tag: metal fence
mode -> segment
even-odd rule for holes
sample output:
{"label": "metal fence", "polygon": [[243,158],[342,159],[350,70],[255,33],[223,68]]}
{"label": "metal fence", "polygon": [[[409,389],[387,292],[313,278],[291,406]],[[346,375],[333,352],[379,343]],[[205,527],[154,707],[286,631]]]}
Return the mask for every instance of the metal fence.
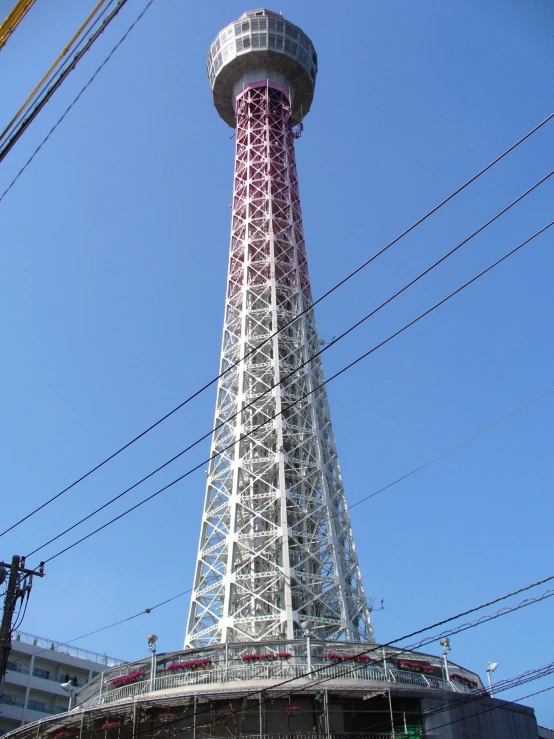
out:
{"label": "metal fence", "polygon": [[[227,667],[211,667],[168,674],[156,678],[152,687],[149,679],[118,687],[107,686],[106,691],[93,697],[81,705],[92,707],[130,699],[147,693],[167,690],[230,682],[306,678],[306,666],[297,664],[267,663]],[[391,669],[386,670],[368,666],[361,666],[353,671],[352,666],[344,665],[313,664],[313,679],[348,679],[372,682],[392,682],[464,693],[472,692],[467,687],[426,675]]]}
{"label": "metal fence", "polygon": [[64,643],[54,641],[24,632],[18,631],[13,638],[13,649],[17,648],[16,643],[21,642],[46,649],[66,654],[75,657],[113,667],[124,663],[126,661],[116,658],[110,657],[107,655],[94,652],[82,648],[78,648]]}

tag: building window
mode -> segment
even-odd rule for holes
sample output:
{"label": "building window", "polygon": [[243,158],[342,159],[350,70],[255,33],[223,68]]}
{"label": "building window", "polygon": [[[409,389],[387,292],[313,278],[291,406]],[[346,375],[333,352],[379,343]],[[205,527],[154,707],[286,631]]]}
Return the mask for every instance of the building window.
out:
{"label": "building window", "polygon": [[50,671],[42,670],[44,669],[35,668],[33,671],[33,676],[38,677],[44,679],[50,679]]}

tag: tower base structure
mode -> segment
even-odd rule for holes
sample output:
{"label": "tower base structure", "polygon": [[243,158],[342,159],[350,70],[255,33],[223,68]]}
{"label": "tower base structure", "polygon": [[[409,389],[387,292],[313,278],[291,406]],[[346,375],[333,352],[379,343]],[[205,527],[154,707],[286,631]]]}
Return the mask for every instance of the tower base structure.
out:
{"label": "tower base structure", "polygon": [[406,739],[410,737],[437,737],[455,739],[471,735],[507,739],[537,739],[538,731],[533,709],[490,697],[478,675],[436,656],[364,643],[326,642],[306,639],[252,644],[230,643],[214,647],[161,654],[156,660],[144,659],[108,670],[79,691],[69,712],[28,724],[5,735],[11,739],[148,739],[159,737],[190,739],[225,739],[232,737],[275,739]]}

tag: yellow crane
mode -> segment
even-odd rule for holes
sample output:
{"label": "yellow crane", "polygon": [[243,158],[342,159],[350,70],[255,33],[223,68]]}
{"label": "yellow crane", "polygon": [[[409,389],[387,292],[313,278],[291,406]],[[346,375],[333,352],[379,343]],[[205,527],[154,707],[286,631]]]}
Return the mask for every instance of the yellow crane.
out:
{"label": "yellow crane", "polygon": [[0,26],[0,49],[5,45],[8,39],[17,27],[33,4],[34,4],[35,0],[18,0],[11,11]]}

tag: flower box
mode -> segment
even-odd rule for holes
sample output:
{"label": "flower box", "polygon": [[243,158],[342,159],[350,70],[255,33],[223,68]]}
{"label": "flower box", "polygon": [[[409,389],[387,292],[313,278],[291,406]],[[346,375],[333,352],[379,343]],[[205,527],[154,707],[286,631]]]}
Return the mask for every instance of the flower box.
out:
{"label": "flower box", "polygon": [[353,661],[357,662],[361,664],[365,664],[369,663],[372,659],[369,655],[365,654],[342,654],[331,652],[324,654],[324,658],[329,661],[336,662],[340,662]]}
{"label": "flower box", "polygon": [[119,722],[107,722],[101,726],[101,729],[106,729],[119,728],[120,725]]}
{"label": "flower box", "polygon": [[166,666],[165,670],[171,672],[175,672],[184,669],[204,669],[212,665],[212,661],[211,658],[201,658],[203,659],[192,660],[176,663],[172,663]]}
{"label": "flower box", "polygon": [[278,660],[282,660],[289,659],[292,655],[287,652],[280,652],[276,653],[261,653],[263,654],[249,653],[241,656],[242,661],[246,663],[271,661]]}
{"label": "flower box", "polygon": [[456,673],[452,673],[450,676],[451,679],[456,681],[464,685],[469,688],[477,688],[478,684],[476,681]]}
{"label": "flower box", "polygon": [[300,706],[293,705],[285,707],[285,712],[288,714],[293,714],[298,713],[302,710]]}
{"label": "flower box", "polygon": [[417,661],[406,659],[397,659],[396,662],[398,668],[404,670],[412,672],[431,672],[435,670],[434,666],[430,664],[425,662]]}
{"label": "flower box", "polygon": [[[346,657],[342,655],[337,653],[331,652],[324,654],[325,659],[333,662],[345,659],[345,658]],[[347,659],[349,657],[347,656],[346,656]]]}
{"label": "flower box", "polygon": [[132,673],[115,678],[110,681],[110,685],[114,687],[119,687],[130,684],[140,681],[145,677],[145,673],[137,671],[137,672]]}

